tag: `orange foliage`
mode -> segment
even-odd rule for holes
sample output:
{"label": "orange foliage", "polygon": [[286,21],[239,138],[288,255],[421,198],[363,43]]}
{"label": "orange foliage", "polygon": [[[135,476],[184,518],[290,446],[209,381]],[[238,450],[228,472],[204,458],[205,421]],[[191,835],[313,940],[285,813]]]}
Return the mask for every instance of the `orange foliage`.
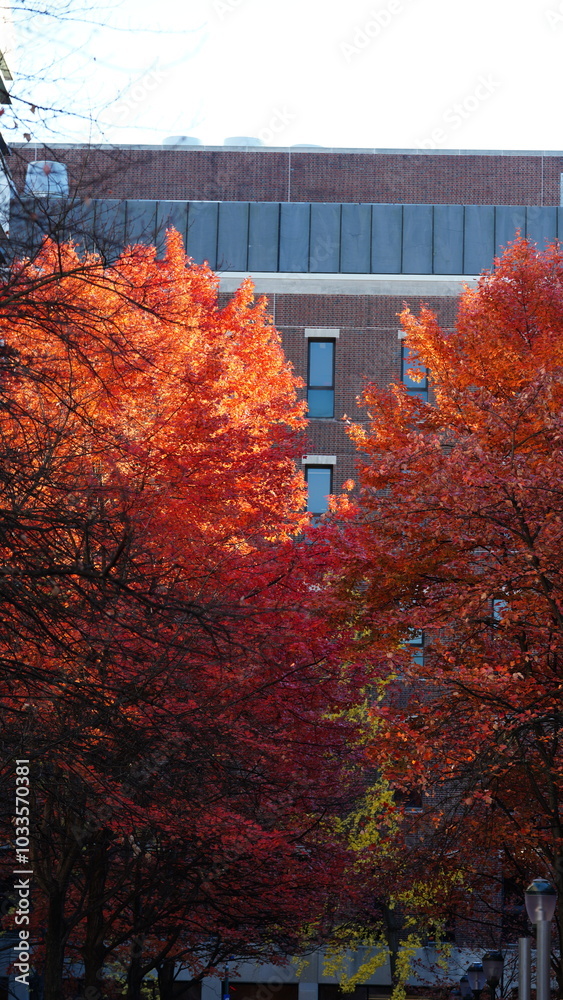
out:
{"label": "orange foliage", "polygon": [[[562,753],[563,611],[563,252],[556,246],[541,253],[525,239],[518,239],[479,281],[477,289],[463,292],[454,331],[443,331],[428,307],[417,318],[407,309],[400,315],[409,348],[430,371],[431,402],[411,397],[401,384],[383,392],[371,385],[364,394],[370,425],[350,432],[362,453],[360,498],[345,528],[334,526],[334,546],[340,545],[343,569],[335,595],[342,612],[355,615],[362,656],[371,650],[387,695],[373,710],[374,730],[370,758],[398,790],[425,790],[425,837],[416,841],[430,873],[458,869],[476,884],[485,872],[498,877],[497,857],[502,856],[504,871],[525,883],[538,874],[556,881],[563,901]],[[425,634],[425,662],[415,660],[408,642],[419,629]]]}
{"label": "orange foliage", "polygon": [[[306,521],[303,477],[296,467],[305,415],[264,300],[255,300],[248,280],[223,307],[218,304],[218,280],[207,267],[186,262],[180,238],[172,231],[162,261],[152,248],[134,247],[108,269],[94,256],[81,261],[72,247],[47,244],[35,262],[18,265],[0,311],[4,405],[0,412],[3,511],[0,590],[5,608],[0,638],[6,748],[32,760],[35,895],[34,926],[45,926],[45,997],[59,996],[64,955],[85,962],[87,986],[112,955],[129,955],[136,936],[147,943],[129,967],[131,997],[138,994],[140,968],[152,969],[160,954],[184,954],[196,969],[263,943],[271,953],[296,947],[302,925],[319,926],[328,896],[343,876],[346,854],[330,820],[353,799],[358,783],[343,751],[355,740],[355,725],[340,713],[363,686],[361,668],[343,675],[339,667],[340,637],[330,637],[313,588],[330,555],[324,546],[300,540]],[[202,943],[214,940],[216,952],[202,953]]]}

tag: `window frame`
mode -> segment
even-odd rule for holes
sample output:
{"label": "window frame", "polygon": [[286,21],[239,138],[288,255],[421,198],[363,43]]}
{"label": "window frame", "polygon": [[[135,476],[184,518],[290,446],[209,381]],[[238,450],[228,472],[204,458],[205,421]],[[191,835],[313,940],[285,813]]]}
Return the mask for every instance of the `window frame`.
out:
{"label": "window frame", "polygon": [[[308,419],[334,419],[335,413],[335,376],[336,354],[336,338],[332,337],[307,337],[307,401]],[[311,384],[311,358],[312,352],[311,345],[317,343],[330,344],[332,347],[331,383],[315,385]],[[332,413],[320,416],[310,415],[309,393],[317,390],[332,392]]]}
{"label": "window frame", "polygon": [[409,367],[414,367],[414,364],[419,362],[413,362],[413,355],[409,354],[405,337],[400,339],[401,348],[401,370],[400,368],[401,381],[411,396],[416,396],[428,402],[429,395],[428,368],[420,366],[424,373],[424,377],[421,381],[416,383],[407,376],[406,372]]}
{"label": "window frame", "polygon": [[410,649],[412,658],[416,662],[422,666],[424,665],[425,647],[425,634],[424,630],[415,629],[411,629],[409,638],[406,639],[405,645]]}
{"label": "window frame", "polygon": [[329,471],[329,492],[325,495],[329,496],[333,494],[334,472],[334,466],[331,464],[325,464],[309,463],[304,465],[303,469],[307,486],[307,512],[312,514],[315,517],[321,517],[328,509],[328,501],[325,510],[321,511],[314,511],[309,506],[309,470],[320,471]]}

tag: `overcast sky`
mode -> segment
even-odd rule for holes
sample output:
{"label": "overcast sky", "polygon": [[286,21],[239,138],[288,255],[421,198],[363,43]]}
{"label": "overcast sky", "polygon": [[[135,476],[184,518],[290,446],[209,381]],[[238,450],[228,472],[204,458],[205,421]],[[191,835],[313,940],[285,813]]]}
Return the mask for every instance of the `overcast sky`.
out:
{"label": "overcast sky", "polygon": [[[563,0],[256,0],[118,0],[114,3],[72,0],[69,17],[66,0],[46,0],[61,16],[31,18],[22,0],[13,0],[14,39],[10,47],[14,76],[13,94],[42,107],[62,110],[56,119],[38,110],[9,134],[15,140],[25,132],[38,141],[103,139],[115,143],[160,143],[169,135],[195,135],[207,144],[221,144],[225,137],[238,135],[260,137],[265,144],[286,146],[301,143],[354,148],[563,149],[562,98]],[[6,110],[4,123],[9,133],[14,117]]]}

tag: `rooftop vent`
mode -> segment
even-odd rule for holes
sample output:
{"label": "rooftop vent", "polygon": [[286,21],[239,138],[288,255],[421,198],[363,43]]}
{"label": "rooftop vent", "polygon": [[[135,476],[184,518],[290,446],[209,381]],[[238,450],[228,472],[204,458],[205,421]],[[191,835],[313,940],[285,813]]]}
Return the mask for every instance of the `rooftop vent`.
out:
{"label": "rooftop vent", "polygon": [[41,198],[46,197],[67,197],[69,192],[67,165],[55,161],[45,160],[38,160],[28,164],[24,191],[24,195]]}
{"label": "rooftop vent", "polygon": [[196,137],[183,135],[178,135],[176,136],[172,136],[166,137],[163,141],[163,145],[195,146],[203,145],[200,139]]}
{"label": "rooftop vent", "polygon": [[263,141],[257,137],[241,136],[234,136],[225,138],[224,145],[233,146],[260,146],[264,145]]}

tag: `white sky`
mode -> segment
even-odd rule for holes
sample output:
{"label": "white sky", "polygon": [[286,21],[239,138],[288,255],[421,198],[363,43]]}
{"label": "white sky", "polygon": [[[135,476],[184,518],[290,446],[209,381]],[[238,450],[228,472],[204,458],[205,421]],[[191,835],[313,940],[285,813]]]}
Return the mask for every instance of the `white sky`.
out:
{"label": "white sky", "polygon": [[[70,0],[72,16],[32,17],[22,9],[26,0],[13,0],[15,44],[10,59],[16,80],[11,92],[40,106],[61,108],[58,118],[36,112],[17,125],[8,109],[1,123],[7,139],[22,139],[25,131],[36,141],[83,141],[104,139],[116,143],[160,143],[167,135],[197,135],[205,144],[221,144],[228,135],[260,136],[267,145],[315,144],[341,147],[563,150],[563,0],[269,0],[83,0]],[[47,0],[48,8],[62,13],[68,0]],[[14,103],[20,115],[25,107]]]}

